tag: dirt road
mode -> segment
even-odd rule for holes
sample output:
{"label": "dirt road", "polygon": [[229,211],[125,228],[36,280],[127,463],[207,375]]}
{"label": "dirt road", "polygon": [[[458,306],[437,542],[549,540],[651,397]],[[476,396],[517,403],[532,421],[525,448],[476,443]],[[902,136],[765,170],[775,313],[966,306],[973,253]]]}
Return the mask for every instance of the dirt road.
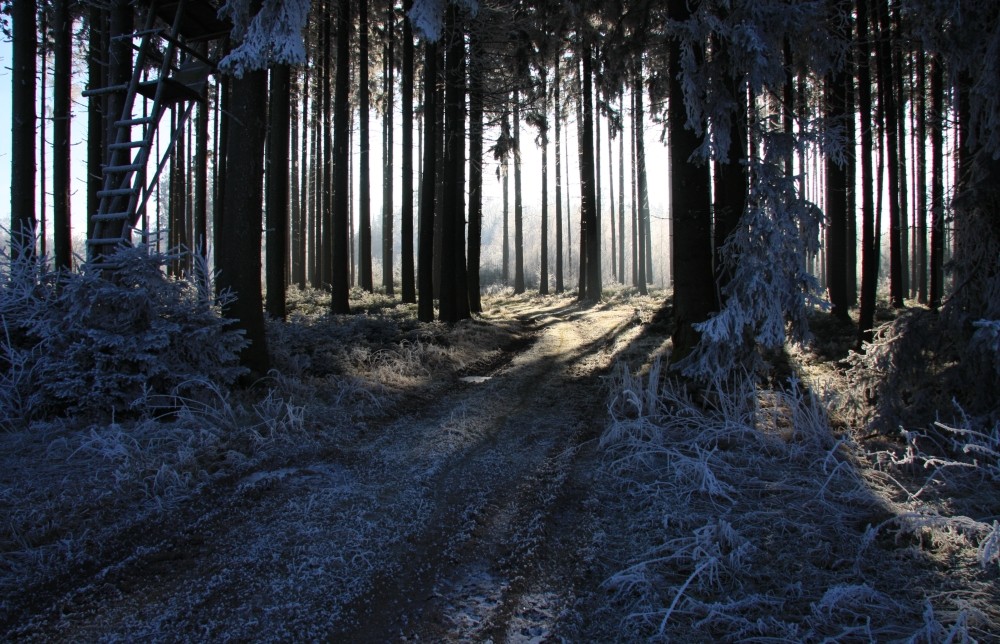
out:
{"label": "dirt road", "polygon": [[638,311],[622,307],[584,309],[563,299],[556,308],[518,311],[520,341],[504,357],[479,373],[456,374],[445,393],[419,406],[402,409],[348,443],[230,481],[198,499],[170,526],[153,526],[127,551],[117,552],[98,574],[81,579],[46,602],[6,636],[30,639],[221,640],[314,640],[362,642],[467,640],[526,642],[576,634],[591,619],[582,608],[602,579],[601,563],[596,560],[602,490],[595,483],[598,462],[596,440],[606,420],[602,378],[620,353],[636,349]]}

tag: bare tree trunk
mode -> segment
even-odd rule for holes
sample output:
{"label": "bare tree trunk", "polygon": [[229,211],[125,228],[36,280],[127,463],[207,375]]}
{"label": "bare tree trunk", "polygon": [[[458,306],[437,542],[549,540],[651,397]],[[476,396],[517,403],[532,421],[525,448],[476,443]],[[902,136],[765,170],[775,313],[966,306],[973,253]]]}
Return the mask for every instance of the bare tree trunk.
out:
{"label": "bare tree trunk", "polygon": [[931,56],[931,77],[930,81],[931,103],[931,126],[932,174],[930,253],[929,263],[930,281],[929,303],[931,308],[936,310],[941,306],[943,299],[943,262],[945,233],[944,150],[943,140],[945,115],[944,92],[944,75],[943,66],[939,53]]}
{"label": "bare tree trunk", "polygon": [[466,133],[465,112],[466,94],[464,33],[459,17],[459,8],[453,4],[446,9],[446,32],[447,44],[445,66],[445,128],[444,183],[445,191],[442,197],[442,276],[439,316],[442,321],[453,323],[470,317],[466,271],[465,240],[465,137]]}
{"label": "bare tree trunk", "polygon": [[863,342],[870,340],[874,321],[876,290],[878,276],[879,252],[874,219],[872,160],[873,150],[871,81],[870,72],[870,51],[868,43],[869,21],[868,0],[856,0],[857,27],[856,44],[858,48],[858,104],[860,119],[862,211],[862,271],[860,299],[858,349],[863,348]]}
{"label": "bare tree trunk", "polygon": [[217,249],[219,272],[218,284],[221,289],[230,289],[238,297],[225,311],[226,315],[236,320],[236,327],[244,330],[249,343],[241,353],[241,362],[257,377],[266,374],[270,365],[267,349],[261,292],[261,239],[264,168],[263,164],[264,138],[267,125],[265,111],[267,96],[267,77],[264,71],[247,72],[242,78],[232,80],[231,129],[226,151],[227,169],[230,173],[225,185],[225,212],[221,234],[223,242]]}
{"label": "bare tree trunk", "polygon": [[[625,204],[624,143],[625,139],[624,120],[623,118],[623,126],[619,136],[619,189],[618,212],[619,247],[618,256],[618,275],[619,283],[625,284],[626,280],[625,273]],[[624,115],[624,90],[621,91],[620,98],[620,110]]]}
{"label": "bare tree trunk", "polygon": [[56,0],[54,19],[54,62],[53,79],[54,83],[53,126],[53,217],[54,259],[56,267],[68,269],[72,266],[70,185],[71,163],[70,133],[71,129],[71,65],[72,18],[68,0]]}
{"label": "bare tree trunk", "polygon": [[[408,15],[403,22],[403,47],[401,76],[402,86],[402,137],[401,188],[403,201],[401,207],[401,256],[402,302],[407,303],[416,303],[415,272],[413,237],[413,115],[414,69],[414,45],[411,25]],[[404,0],[404,13],[412,6],[412,0]]]}
{"label": "bare tree trunk", "polygon": [[394,236],[394,206],[393,201],[394,183],[393,178],[394,164],[393,160],[394,148],[394,68],[395,64],[394,51],[394,10],[392,6],[387,10],[386,21],[386,39],[384,61],[384,90],[386,107],[383,122],[383,203],[382,232],[382,283],[387,295],[394,295],[394,264],[393,260]]}
{"label": "bare tree trunk", "polygon": [[[541,130],[542,162],[541,175],[542,185],[540,259],[540,270],[539,293],[545,295],[549,293],[548,282],[549,276],[548,261],[548,141],[547,122],[543,120]],[[548,91],[546,74],[543,66],[541,74],[541,83],[543,114],[548,114]]]}
{"label": "bare tree trunk", "polygon": [[581,258],[586,252],[586,271],[581,273],[581,277],[586,277],[586,285],[580,284],[580,298],[595,301],[601,299],[602,287],[600,253],[600,230],[598,222],[598,204],[596,191],[594,115],[592,59],[589,48],[583,51],[582,69],[583,83],[583,105],[581,171],[582,215],[584,222],[582,229],[586,234],[585,242],[581,242]]}
{"label": "bare tree trunk", "polygon": [[523,243],[523,203],[521,165],[520,134],[520,91],[515,87],[513,94],[513,121],[512,126],[513,148],[514,194],[514,293],[519,294],[525,292],[524,258]]}
{"label": "bare tree trunk", "polygon": [[[505,154],[501,160],[502,206],[503,214],[502,237],[502,280],[505,285],[509,284],[510,280],[509,266],[510,262],[509,229],[509,155]],[[509,140],[510,134],[509,108],[504,104],[501,125],[501,135]]]}
{"label": "bare tree trunk", "polygon": [[926,148],[927,134],[926,95],[927,91],[926,74],[926,57],[922,48],[918,48],[916,58],[916,143],[914,147],[917,156],[915,185],[917,242],[914,250],[916,254],[915,262],[917,274],[917,283],[918,301],[923,304],[928,304],[928,295],[927,200],[927,167]]}
{"label": "bare tree trunk", "polygon": [[[687,356],[698,342],[700,335],[692,326],[707,319],[717,306],[712,267],[713,259],[709,173],[707,165],[699,165],[688,160],[699,145],[698,137],[685,126],[687,119],[680,76],[680,44],[674,40],[671,44],[669,68],[669,92],[668,119],[671,165],[670,179],[674,228],[672,258],[673,262],[675,327],[671,362],[675,362]],[[690,10],[685,0],[669,0],[670,18],[681,21],[690,19]],[[641,133],[636,140],[641,141]]]}
{"label": "bare tree trunk", "polygon": [[433,265],[435,190],[437,181],[435,168],[436,144],[437,137],[435,112],[437,112],[436,97],[437,59],[436,44],[425,40],[424,87],[424,135],[421,183],[420,223],[418,255],[418,319],[427,322],[434,320],[433,291]]}
{"label": "bare tree trunk", "polygon": [[[87,154],[87,239],[91,238],[92,221],[91,216],[99,210],[99,198],[97,194],[103,187],[101,168],[104,156],[105,140],[103,127],[105,98],[98,95],[88,97]],[[104,58],[106,54],[105,31],[105,14],[99,7],[91,6],[88,11],[89,29],[88,56],[88,84],[90,88],[106,87]]]}
{"label": "bare tree trunk", "polygon": [[350,214],[349,185],[349,163],[350,159],[349,140],[350,129],[349,122],[349,98],[350,82],[349,34],[351,23],[350,9],[352,0],[338,0],[338,7],[336,27],[337,56],[333,108],[334,115],[333,132],[333,201],[331,231],[331,311],[335,314],[350,314],[349,298],[350,282],[349,228]]}
{"label": "bare tree trunk", "polygon": [[890,230],[890,299],[893,307],[899,308],[903,307],[904,285],[901,242],[902,238],[901,225],[899,161],[898,116],[895,91],[893,84],[893,69],[891,55],[892,42],[888,8],[886,2],[877,2],[878,46],[876,54],[879,70],[878,80],[880,96],[882,100],[881,111],[884,116],[887,140],[886,146],[889,184],[887,196],[889,204]]}
{"label": "bare tree trunk", "polygon": [[564,289],[563,244],[562,209],[562,197],[561,193],[562,175],[561,140],[561,128],[562,116],[560,102],[561,75],[560,70],[560,62],[561,52],[557,52],[555,63],[555,75],[553,87],[553,96],[554,106],[553,119],[555,123],[555,214],[556,244],[555,289],[556,293],[562,293]]}
{"label": "bare tree trunk", "polygon": [[469,97],[469,169],[468,252],[467,272],[469,305],[471,313],[481,313],[480,278],[482,223],[483,149],[484,123],[484,98],[482,57],[483,53],[479,34],[473,31],[470,36]]}
{"label": "bare tree trunk", "polygon": [[637,61],[635,71],[635,101],[634,120],[637,188],[638,204],[637,228],[638,264],[638,290],[640,294],[647,294],[648,275],[647,270],[648,265],[647,256],[648,249],[647,240],[649,209],[646,166],[645,168],[644,139],[643,133],[644,125],[643,92],[643,74],[641,61]]}
{"label": "bare tree trunk", "polygon": [[370,200],[371,187],[370,182],[370,104],[368,58],[369,53],[368,38],[368,0],[358,0],[358,31],[359,41],[358,64],[359,74],[358,83],[359,105],[359,180],[358,197],[359,201],[358,266],[359,273],[358,280],[361,288],[370,292],[374,291],[372,269],[372,242]]}
{"label": "bare tree trunk", "polygon": [[617,241],[615,221],[616,214],[614,184],[613,143],[612,129],[609,122],[608,129],[608,190],[610,206],[610,214],[609,221],[611,249],[611,264],[613,281],[617,281],[618,276],[617,261]]}
{"label": "bare tree trunk", "polygon": [[286,275],[289,215],[289,135],[290,113],[290,69],[288,65],[278,65],[271,68],[268,140],[266,214],[266,306],[268,314],[275,318],[284,319],[286,315]]}
{"label": "bare tree trunk", "polygon": [[36,172],[35,139],[36,116],[35,107],[36,75],[36,32],[35,3],[27,0],[14,0],[12,8],[13,36],[12,59],[12,83],[11,188],[11,219],[12,259],[19,259],[22,255],[29,259],[33,258],[35,251],[34,236],[36,223],[35,204]]}

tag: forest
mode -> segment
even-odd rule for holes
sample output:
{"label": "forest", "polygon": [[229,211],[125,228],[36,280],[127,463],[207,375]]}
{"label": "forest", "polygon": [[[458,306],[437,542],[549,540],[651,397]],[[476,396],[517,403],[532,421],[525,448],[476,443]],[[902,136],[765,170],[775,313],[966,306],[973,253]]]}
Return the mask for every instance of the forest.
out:
{"label": "forest", "polygon": [[997,641],[1000,629],[1000,2],[975,0],[0,0],[10,137],[0,146],[11,201],[0,228],[0,629],[4,640],[665,641]]}

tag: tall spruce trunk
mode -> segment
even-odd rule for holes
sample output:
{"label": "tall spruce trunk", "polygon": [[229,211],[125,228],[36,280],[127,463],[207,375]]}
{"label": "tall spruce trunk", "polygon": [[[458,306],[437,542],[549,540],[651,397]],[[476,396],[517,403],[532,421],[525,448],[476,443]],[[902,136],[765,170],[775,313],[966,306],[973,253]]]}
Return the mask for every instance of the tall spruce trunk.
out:
{"label": "tall spruce trunk", "polygon": [[469,92],[469,172],[468,247],[467,274],[469,307],[472,313],[481,313],[480,275],[482,226],[483,147],[484,127],[484,101],[482,47],[480,36],[475,30],[469,35],[470,61],[468,76]]}
{"label": "tall spruce trunk", "polygon": [[[840,163],[828,156],[825,162],[826,184],[826,210],[829,222],[828,226],[826,256],[828,291],[833,315],[843,320],[849,320],[849,304],[847,291],[847,231],[848,205],[847,200],[849,185],[846,163]],[[846,96],[847,73],[840,71],[827,75],[825,82],[826,87],[827,119],[833,127],[842,127],[847,119],[849,112]]]}
{"label": "tall spruce trunk", "polygon": [[944,125],[946,117],[944,98],[944,69],[939,53],[931,56],[930,82],[931,104],[931,149],[932,153],[931,186],[931,222],[929,268],[930,278],[929,303],[931,308],[936,310],[941,306],[943,299],[943,264],[945,232],[944,149]]}
{"label": "tall spruce trunk", "polygon": [[270,72],[270,82],[267,175],[266,214],[266,272],[266,311],[271,316],[283,320],[286,315],[286,275],[289,214],[289,144],[290,108],[290,69],[288,65],[275,65]]}
{"label": "tall spruce trunk", "polygon": [[382,228],[382,283],[387,295],[394,295],[394,263],[393,259],[394,243],[394,182],[393,178],[394,168],[394,68],[395,64],[394,41],[394,18],[393,7],[387,9],[386,22],[386,39],[384,55],[384,78],[383,89],[386,107],[383,122],[383,205]]}
{"label": "tall spruce trunk", "polygon": [[52,144],[53,148],[53,215],[54,261],[56,267],[69,269],[72,264],[71,231],[70,181],[71,167],[71,65],[72,17],[68,0],[56,0],[54,18],[53,120]]}
{"label": "tall spruce trunk", "polygon": [[600,300],[602,293],[600,250],[600,230],[598,220],[598,206],[596,190],[594,119],[594,112],[592,60],[590,50],[586,48],[583,53],[582,69],[583,83],[583,115],[581,141],[582,146],[581,161],[581,207],[584,224],[582,228],[586,235],[585,240],[581,240],[581,266],[586,253],[586,271],[581,271],[581,278],[586,278],[586,285],[580,283],[580,298],[592,301]]}
{"label": "tall spruce trunk", "polygon": [[917,242],[914,250],[916,254],[917,294],[918,301],[923,304],[928,304],[928,250],[927,241],[928,233],[927,226],[928,222],[927,183],[927,156],[926,151],[927,131],[927,106],[926,57],[923,49],[918,49],[916,57],[916,137],[915,152],[917,157],[915,167],[916,171],[915,186]]}
{"label": "tall spruce trunk", "polygon": [[336,19],[336,71],[333,106],[333,152],[332,219],[330,229],[330,254],[331,311],[335,314],[350,314],[349,298],[350,282],[349,227],[350,217],[349,176],[350,148],[349,144],[350,128],[349,124],[350,58],[351,0],[338,0],[338,9]]}
{"label": "tall spruce trunk", "polygon": [[892,41],[888,7],[885,2],[877,2],[878,45],[877,50],[879,94],[882,100],[881,112],[885,120],[886,146],[888,173],[888,192],[885,196],[888,200],[888,206],[890,222],[890,302],[893,307],[899,308],[903,307],[904,284],[901,243],[902,239],[900,198],[899,151],[897,98],[893,81],[892,48]]}
{"label": "tall spruce trunk", "polygon": [[[618,225],[619,235],[618,242],[619,246],[618,255],[618,279],[620,284],[625,284],[626,281],[625,272],[625,176],[624,169],[625,165],[624,161],[625,157],[624,150],[625,132],[623,120],[623,126],[619,136],[619,188],[618,211]],[[621,91],[620,98],[620,110],[624,115],[624,90]]]}
{"label": "tall spruce trunk", "polygon": [[372,269],[372,239],[370,206],[371,192],[370,169],[370,112],[368,30],[368,0],[358,0],[358,37],[359,41],[358,62],[359,77],[358,82],[359,106],[359,185],[357,198],[359,202],[358,261],[358,280],[361,288],[370,292],[374,291]]}
{"label": "tall spruce trunk", "polygon": [[[401,190],[402,194],[401,215],[401,280],[402,302],[407,303],[416,303],[414,240],[413,128],[414,58],[414,45],[411,25],[408,15],[403,19],[401,86],[402,118],[402,131]],[[408,12],[413,0],[404,0],[404,12]]]}
{"label": "tall spruce trunk", "polygon": [[[549,293],[548,283],[549,279],[548,244],[548,122],[543,119],[540,134],[542,153],[541,179],[542,183],[541,196],[541,224],[539,293],[545,295]],[[544,70],[540,74],[543,110],[541,114],[545,115],[548,111],[548,96],[547,77]]]}
{"label": "tall spruce trunk", "polygon": [[434,303],[433,264],[436,176],[436,142],[438,137],[436,129],[436,115],[437,45],[433,42],[425,40],[424,87],[424,113],[423,123],[424,129],[421,183],[421,194],[418,254],[418,319],[425,322],[434,321]]}
{"label": "tall spruce trunk", "polygon": [[250,369],[252,378],[266,375],[270,365],[267,349],[261,291],[261,240],[264,164],[264,140],[266,129],[267,76],[265,71],[253,71],[231,81],[230,131],[226,151],[228,176],[225,186],[225,211],[221,233],[222,245],[216,249],[219,272],[218,284],[221,289],[230,289],[237,297],[227,308],[224,314],[236,320],[236,327],[243,330],[249,343],[241,352],[241,363]]}
{"label": "tall spruce trunk", "polygon": [[565,288],[564,283],[562,201],[561,187],[562,181],[561,130],[562,115],[560,101],[560,88],[561,84],[560,61],[561,53],[557,53],[554,68],[553,97],[553,118],[555,125],[555,233],[556,239],[555,262],[555,293],[562,293]]}
{"label": "tall spruce trunk", "polygon": [[[681,69],[680,62],[681,48],[679,42],[673,40],[670,47],[668,120],[671,166],[670,176],[673,226],[672,249],[675,325],[671,363],[687,357],[701,337],[692,325],[705,320],[717,307],[713,270],[713,245],[711,227],[711,210],[708,166],[690,161],[691,156],[699,146],[698,136],[685,127],[687,116],[680,77]],[[672,19],[683,22],[691,16],[686,0],[669,0],[669,12]]]}
{"label": "tall spruce trunk", "polygon": [[460,8],[451,4],[446,11],[445,105],[444,182],[444,192],[441,199],[442,263],[440,301],[440,320],[453,323],[470,317],[466,271],[465,240],[465,167],[466,108],[465,51],[464,35],[459,15]]}
{"label": "tall spruce trunk", "polygon": [[870,341],[874,320],[876,291],[879,266],[879,250],[874,219],[873,170],[872,96],[871,95],[870,52],[868,43],[869,19],[868,0],[856,0],[857,27],[856,42],[857,51],[858,101],[860,129],[862,216],[862,269],[857,349],[862,350],[864,342]]}
{"label": "tall spruce trunk", "polygon": [[514,293],[519,294],[525,292],[524,255],[523,206],[522,179],[521,172],[520,125],[520,92],[516,87],[513,93],[513,118],[512,127],[513,149],[514,197]]}
{"label": "tall spruce trunk", "polygon": [[12,85],[11,102],[12,116],[11,139],[11,221],[12,259],[33,258],[35,253],[34,237],[36,224],[35,201],[36,158],[35,135],[36,120],[35,103],[36,79],[36,30],[35,3],[27,0],[14,0],[12,8],[13,35],[12,58]]}
{"label": "tall spruce trunk", "polygon": [[637,277],[639,294],[646,295],[649,278],[647,271],[648,264],[647,257],[647,224],[649,207],[643,130],[644,126],[643,86],[643,73],[641,61],[637,61],[635,69],[635,91],[634,95],[635,105],[633,127],[635,132],[636,186],[638,201],[638,206],[636,223],[637,229],[636,243],[638,248],[637,258],[638,268]]}

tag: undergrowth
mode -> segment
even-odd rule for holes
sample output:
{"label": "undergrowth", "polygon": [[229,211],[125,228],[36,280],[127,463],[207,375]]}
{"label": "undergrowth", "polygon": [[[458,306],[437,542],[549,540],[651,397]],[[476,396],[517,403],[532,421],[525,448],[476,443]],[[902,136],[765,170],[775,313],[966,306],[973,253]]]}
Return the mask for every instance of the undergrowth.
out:
{"label": "undergrowth", "polygon": [[13,618],[36,589],[75,571],[100,569],[104,561],[126,557],[142,527],[167,522],[198,499],[261,469],[289,464],[352,440],[367,424],[413,393],[428,395],[446,382],[439,377],[492,354],[510,335],[503,327],[472,320],[453,327],[417,322],[415,308],[384,296],[354,292],[351,316],[330,316],[328,294],[291,289],[289,320],[268,322],[269,344],[276,369],[247,389],[231,386],[241,372],[236,359],[243,338],[221,317],[210,279],[169,279],[161,268],[176,255],[158,255],[139,248],[123,250],[114,262],[119,268],[111,280],[91,268],[69,274],[50,271],[42,258],[24,263],[0,256],[0,509],[5,519],[0,526],[0,624]]}
{"label": "undergrowth", "polygon": [[[620,484],[635,522],[617,541],[627,563],[604,581],[629,637],[678,641],[709,640],[718,641],[930,641],[979,639],[990,633],[1000,614],[996,601],[1000,538],[996,522],[948,513],[945,505],[923,503],[918,492],[901,499],[891,473],[910,464],[863,450],[850,433],[832,432],[824,403],[793,378],[781,389],[759,389],[750,378],[738,378],[725,384],[716,380],[696,395],[664,376],[655,362],[645,377],[619,366],[613,376],[609,406],[611,421],[600,442],[606,450],[605,467]],[[953,436],[984,460],[994,448],[993,437],[950,429]],[[952,479],[950,463],[933,462],[927,485]],[[989,467],[961,468],[964,475],[994,484]],[[910,458],[922,468],[931,462],[915,447]],[[951,590],[937,594],[922,588]]]}

